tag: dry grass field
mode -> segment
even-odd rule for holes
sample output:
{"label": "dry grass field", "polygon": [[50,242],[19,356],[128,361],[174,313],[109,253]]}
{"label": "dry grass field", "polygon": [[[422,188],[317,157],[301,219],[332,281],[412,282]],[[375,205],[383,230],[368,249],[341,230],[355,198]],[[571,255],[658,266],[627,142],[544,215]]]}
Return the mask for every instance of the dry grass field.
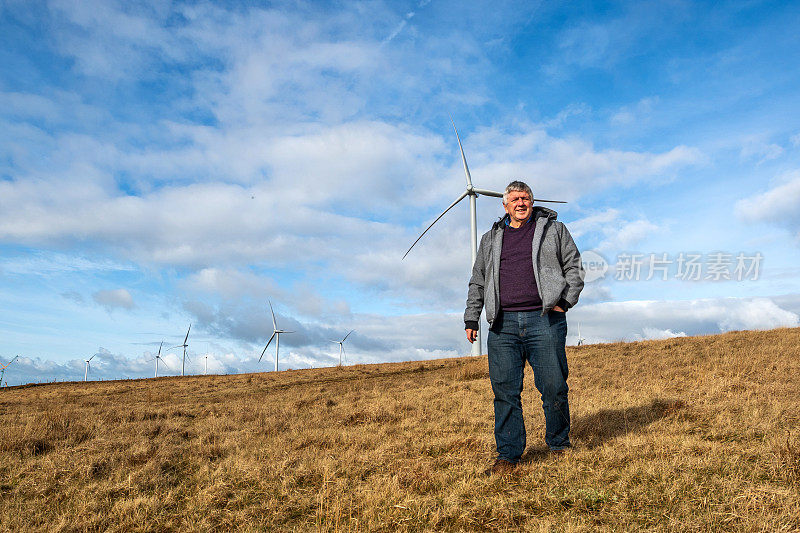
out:
{"label": "dry grass field", "polygon": [[529,371],[523,396],[530,446],[517,473],[505,478],[483,474],[494,458],[492,402],[485,357],[258,374],[39,385],[0,390],[0,531],[159,530],[323,531],[468,530],[589,531],[655,530],[660,531],[800,531],[800,329],[786,329],[645,342],[586,346],[569,349],[574,450],[552,457],[543,447],[543,416]]}

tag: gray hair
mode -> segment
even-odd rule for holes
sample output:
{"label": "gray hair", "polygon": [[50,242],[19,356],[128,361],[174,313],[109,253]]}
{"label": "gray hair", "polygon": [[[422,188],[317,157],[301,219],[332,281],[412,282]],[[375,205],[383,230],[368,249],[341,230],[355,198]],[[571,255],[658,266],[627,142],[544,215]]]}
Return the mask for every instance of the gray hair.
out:
{"label": "gray hair", "polygon": [[507,204],[509,192],[524,192],[528,194],[532,202],[534,198],[532,191],[530,187],[525,183],[521,181],[515,180],[510,183],[505,189],[503,195],[503,205]]}

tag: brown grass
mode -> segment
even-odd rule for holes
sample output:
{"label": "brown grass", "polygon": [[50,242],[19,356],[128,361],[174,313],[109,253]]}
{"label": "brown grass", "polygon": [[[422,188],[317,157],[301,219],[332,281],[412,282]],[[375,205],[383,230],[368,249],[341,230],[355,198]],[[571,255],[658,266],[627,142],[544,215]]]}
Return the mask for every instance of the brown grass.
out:
{"label": "brown grass", "polygon": [[492,404],[485,357],[245,375],[43,385],[0,390],[0,529],[13,531],[246,530],[393,531],[397,530],[670,531],[795,531],[800,529],[800,329],[785,329],[635,343],[586,346],[569,350],[574,450],[554,458],[542,447],[543,417],[529,371],[524,395],[530,445],[522,465],[512,477],[488,477],[482,473],[493,461]]}

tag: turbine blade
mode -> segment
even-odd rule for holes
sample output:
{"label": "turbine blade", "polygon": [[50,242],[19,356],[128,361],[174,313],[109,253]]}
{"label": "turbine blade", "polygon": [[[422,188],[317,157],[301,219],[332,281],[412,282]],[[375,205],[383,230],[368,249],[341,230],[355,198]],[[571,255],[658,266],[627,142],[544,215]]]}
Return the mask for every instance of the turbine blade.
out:
{"label": "turbine blade", "polygon": [[191,325],[190,323],[189,330],[188,328],[187,333],[184,342],[184,346],[187,343],[190,330],[191,330]]}
{"label": "turbine blade", "polygon": [[94,354],[94,355],[90,357],[88,361],[91,361],[97,354],[98,353]]}
{"label": "turbine blade", "polygon": [[451,121],[453,125],[454,131],[456,135],[460,151],[465,173],[467,185],[467,188],[470,189],[472,188],[472,184],[471,177],[466,160],[460,138],[453,120],[451,115]]}
{"label": "turbine blade", "polygon": [[268,347],[273,339],[277,334],[275,331],[270,338],[267,344],[262,352],[261,356],[259,358],[259,362],[260,362]]}
{"label": "turbine blade", "polygon": [[534,202],[538,202],[555,203],[568,203],[567,201],[547,200],[538,198],[534,198]]}
{"label": "turbine blade", "polygon": [[342,338],[342,344],[345,341],[354,330],[351,330],[344,338],[343,340]]}
{"label": "turbine blade", "polygon": [[274,330],[277,330],[277,328],[275,316],[274,311],[271,305],[271,301],[268,300],[272,316],[272,318]]}
{"label": "turbine blade", "polygon": [[162,339],[158,352],[159,357],[161,353],[161,352],[164,342]]}
{"label": "turbine blade", "polygon": [[442,218],[446,213],[467,196],[469,193],[466,191],[460,195],[457,200],[456,200],[435,219],[423,232],[414,242],[404,255],[403,258],[404,259],[416,244],[438,220]]}
{"label": "turbine blade", "polygon": [[503,197],[503,193],[482,189],[473,188],[474,192],[478,193],[478,194],[486,196],[502,198]]}
{"label": "turbine blade", "polygon": [[295,333],[295,331],[289,331],[282,330],[278,331],[278,333]]}

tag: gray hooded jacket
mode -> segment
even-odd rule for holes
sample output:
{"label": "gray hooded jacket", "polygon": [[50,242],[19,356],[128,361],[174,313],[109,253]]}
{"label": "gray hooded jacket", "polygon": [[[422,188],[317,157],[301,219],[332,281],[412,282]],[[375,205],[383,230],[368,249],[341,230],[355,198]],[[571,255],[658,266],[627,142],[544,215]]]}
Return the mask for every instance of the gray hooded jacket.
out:
{"label": "gray hooded jacket", "polygon": [[[575,306],[584,285],[580,254],[569,232],[563,223],[556,220],[557,212],[536,205],[531,216],[536,218],[536,226],[532,243],[532,255],[534,274],[543,306],[542,315],[546,314],[563,299],[569,307]],[[480,317],[481,311],[485,305],[487,322],[491,325],[498,316],[500,309],[499,278],[500,259],[506,216],[494,223],[490,230],[482,236],[470,281],[464,317],[465,323],[477,323]]]}

